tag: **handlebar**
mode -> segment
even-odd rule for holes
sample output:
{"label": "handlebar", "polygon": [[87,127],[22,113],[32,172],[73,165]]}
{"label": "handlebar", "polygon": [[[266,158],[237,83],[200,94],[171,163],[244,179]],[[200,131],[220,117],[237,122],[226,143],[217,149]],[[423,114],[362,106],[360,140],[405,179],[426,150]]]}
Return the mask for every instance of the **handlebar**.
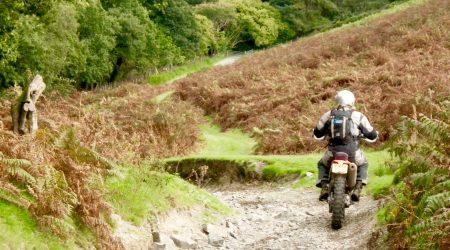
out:
{"label": "handlebar", "polygon": [[[378,131],[377,133],[377,137],[375,139],[371,140],[367,138],[362,134],[358,135],[357,138],[357,139],[361,139],[367,142],[368,143],[373,143],[377,141],[378,137]],[[313,134],[313,138],[317,141],[322,141],[326,139],[327,137],[328,136],[319,137],[319,138],[314,135]]]}

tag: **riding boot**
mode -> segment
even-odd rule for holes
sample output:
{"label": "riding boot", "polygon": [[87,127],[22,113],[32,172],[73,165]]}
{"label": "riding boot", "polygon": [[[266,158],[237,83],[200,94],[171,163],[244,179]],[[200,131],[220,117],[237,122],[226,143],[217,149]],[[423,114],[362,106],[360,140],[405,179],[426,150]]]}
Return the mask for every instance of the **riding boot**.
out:
{"label": "riding boot", "polygon": [[328,182],[323,180],[321,182],[321,192],[319,198],[320,201],[326,201],[329,195],[328,184]]}
{"label": "riding boot", "polygon": [[345,196],[344,205],[345,203],[345,208],[349,208],[351,204],[352,204],[351,199],[349,194],[346,194]]}
{"label": "riding boot", "polygon": [[360,198],[360,195],[362,191],[363,185],[362,186],[362,181],[357,181],[357,182],[351,196],[352,201],[358,202]]}

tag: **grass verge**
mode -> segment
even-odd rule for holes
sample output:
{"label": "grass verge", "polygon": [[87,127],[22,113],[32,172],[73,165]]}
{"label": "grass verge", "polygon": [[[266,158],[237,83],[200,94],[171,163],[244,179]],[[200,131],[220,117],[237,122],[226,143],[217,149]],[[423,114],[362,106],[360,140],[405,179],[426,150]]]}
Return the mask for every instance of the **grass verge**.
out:
{"label": "grass verge", "polygon": [[151,76],[148,80],[149,84],[155,86],[167,83],[170,83],[174,81],[182,78],[193,73],[213,67],[215,63],[216,63],[225,58],[225,55],[218,55],[213,57],[199,60],[177,67],[172,70],[167,71],[156,74]]}
{"label": "grass verge", "polygon": [[[317,162],[322,157],[322,153],[302,155],[253,155],[254,149],[257,143],[255,139],[237,129],[230,130],[223,132],[219,126],[208,123],[201,126],[202,136],[204,144],[201,151],[192,156],[184,157],[167,158],[164,162],[170,166],[177,166],[177,170],[180,171],[181,176],[185,177],[191,173],[193,169],[206,165],[208,166],[208,177],[216,181],[222,178],[224,174],[239,175],[245,175],[226,178],[226,181],[237,179],[247,179],[255,177],[259,177],[266,181],[275,181],[290,176],[294,177],[299,177],[297,181],[294,185],[295,188],[304,187],[314,187],[317,177]],[[388,151],[371,151],[369,150],[365,152],[369,162],[369,184],[365,190],[376,198],[388,193],[388,190],[391,185],[394,175],[392,171],[386,163],[390,158]],[[262,169],[262,173],[256,173],[258,166]],[[234,167],[236,170],[229,170]]]}
{"label": "grass verge", "polygon": [[107,199],[114,207],[116,212],[124,219],[137,225],[141,225],[145,219],[155,219],[157,215],[170,211],[171,209],[186,210],[196,205],[204,206],[209,213],[229,214],[232,211],[215,198],[208,193],[185,181],[177,176],[153,170],[150,165],[143,165],[141,166],[129,166],[121,169],[123,175],[110,178],[106,181],[105,185],[107,192]]}
{"label": "grass verge", "polygon": [[[276,181],[291,176],[300,178],[292,185],[296,188],[305,187],[314,187],[317,177],[317,162],[322,156],[322,154],[292,155],[219,155],[179,157],[175,158],[166,159],[165,163],[172,166],[179,166],[180,170],[184,164],[190,168],[186,173],[203,165],[208,165],[211,173],[211,177],[215,176],[214,172],[219,172],[219,176],[225,172],[232,173],[228,168],[241,168],[233,173],[246,174],[243,178],[246,179],[252,171],[255,171],[255,166],[262,166],[262,179],[266,181]],[[393,173],[385,163],[390,157],[386,151],[367,151],[366,155],[369,161],[369,184],[365,190],[374,197],[378,197],[386,193],[393,180]]]}
{"label": "grass verge", "polygon": [[36,223],[30,214],[26,211],[14,205],[7,202],[1,201],[0,204],[0,248],[3,249],[64,249],[62,242],[50,234],[40,232]]}

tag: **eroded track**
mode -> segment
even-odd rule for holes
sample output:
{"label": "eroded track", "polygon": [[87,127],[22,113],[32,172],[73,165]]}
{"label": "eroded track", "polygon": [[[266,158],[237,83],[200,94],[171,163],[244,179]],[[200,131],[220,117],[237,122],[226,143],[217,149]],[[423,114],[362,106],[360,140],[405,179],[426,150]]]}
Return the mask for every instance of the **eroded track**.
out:
{"label": "eroded track", "polygon": [[[255,187],[238,190],[218,191],[212,193],[217,197],[232,208],[236,210],[237,214],[229,219],[229,224],[235,227],[235,238],[228,237],[221,248],[226,249],[366,249],[376,223],[375,214],[378,206],[377,202],[366,196],[362,198],[360,202],[347,209],[345,223],[342,229],[333,231],[330,227],[330,217],[327,204],[317,200],[318,192],[314,189],[302,189],[280,188]],[[200,245],[202,249],[218,249],[210,247]]]}

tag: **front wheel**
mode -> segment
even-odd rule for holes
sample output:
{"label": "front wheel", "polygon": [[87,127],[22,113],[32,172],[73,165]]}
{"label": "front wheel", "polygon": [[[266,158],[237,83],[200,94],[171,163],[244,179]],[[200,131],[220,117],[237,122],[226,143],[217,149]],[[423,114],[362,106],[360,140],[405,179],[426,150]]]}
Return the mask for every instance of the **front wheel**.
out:
{"label": "front wheel", "polygon": [[341,175],[338,175],[335,180],[334,182],[333,193],[333,205],[331,209],[332,211],[332,225],[331,225],[333,229],[340,229],[342,226],[344,220],[345,214],[345,190],[346,180],[345,176]]}

